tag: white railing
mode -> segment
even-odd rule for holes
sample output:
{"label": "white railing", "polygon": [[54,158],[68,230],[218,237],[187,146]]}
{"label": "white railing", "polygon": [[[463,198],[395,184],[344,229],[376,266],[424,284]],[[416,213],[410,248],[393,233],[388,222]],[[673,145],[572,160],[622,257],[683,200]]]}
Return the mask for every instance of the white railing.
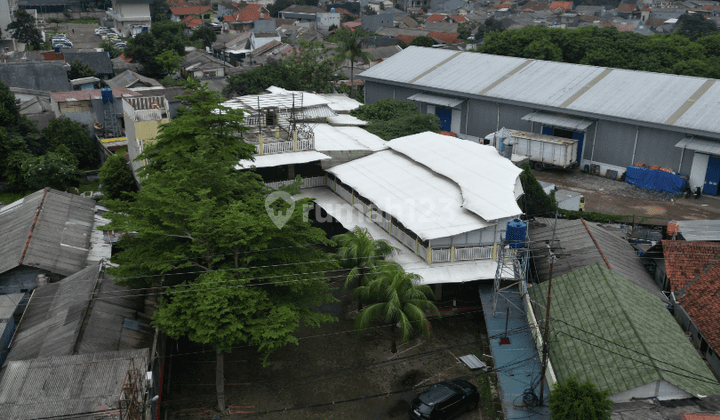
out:
{"label": "white railing", "polygon": [[492,258],[492,251],[493,247],[491,246],[479,246],[471,247],[455,248],[455,252],[454,261],[466,261],[484,259],[488,259]]}
{"label": "white railing", "polygon": [[445,248],[443,249],[432,249],[432,262],[450,262],[451,260],[451,249],[449,248]]}
{"label": "white railing", "polygon": [[[301,189],[325,186],[325,176],[317,176],[315,177],[303,178],[300,187]],[[278,189],[279,187],[289,185],[295,182],[295,180],[286,180],[284,181],[268,182],[264,184],[269,187],[274,189]]]}
{"label": "white railing", "polygon": [[415,252],[415,240],[406,233],[400,229],[400,228],[393,224],[392,231],[392,236],[393,236],[409,248]]}
{"label": "white railing", "polygon": [[378,215],[377,220],[377,224],[385,230],[385,231],[390,232],[391,226],[391,222],[383,216],[382,215]]}
{"label": "white railing", "polygon": [[343,187],[339,185],[338,185],[336,189],[336,193],[345,200],[350,203],[354,202],[353,201],[352,193]]}
{"label": "white railing", "polygon": [[428,251],[426,247],[425,247],[420,243],[418,243],[417,248],[417,255],[418,255],[424,260],[427,262],[427,257]]}
{"label": "white railing", "polygon": [[298,151],[301,151],[314,150],[313,144],[313,140],[311,139],[298,139]]}
{"label": "white railing", "polygon": [[260,153],[259,145],[257,145],[256,149],[258,153],[264,155],[281,153],[288,152],[293,152],[293,141],[286,141],[284,142],[278,142],[264,143],[263,146],[262,153]]}

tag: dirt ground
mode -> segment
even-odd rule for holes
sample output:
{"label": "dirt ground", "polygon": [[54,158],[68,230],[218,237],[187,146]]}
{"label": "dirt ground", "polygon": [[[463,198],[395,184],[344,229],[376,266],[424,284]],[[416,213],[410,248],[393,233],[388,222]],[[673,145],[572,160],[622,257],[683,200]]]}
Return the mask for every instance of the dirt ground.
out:
{"label": "dirt ground", "polygon": [[[390,353],[390,329],[381,326],[362,332],[352,332],[356,305],[344,299],[321,309],[338,317],[338,322],[317,328],[301,328],[298,336],[302,337],[298,346],[286,346],[271,355],[268,367],[262,367],[255,348],[239,348],[225,356],[226,402],[231,414],[222,418],[260,418],[269,420],[316,419],[370,420],[375,419],[407,419],[409,402],[419,391],[411,388],[450,379],[463,377],[478,386],[477,373],[471,372],[457,357],[468,354],[490,354],[481,306],[453,316],[451,312],[444,312],[442,318],[431,321],[432,339],[415,338],[399,346],[397,356]],[[160,418],[197,420],[219,419],[215,389],[215,352],[208,351],[189,355],[171,357],[173,365],[165,372],[169,377],[170,393],[163,395],[164,412]],[[460,417],[465,420],[488,418],[489,404],[481,402],[479,408]],[[173,347],[173,353],[199,352],[204,349],[185,343]],[[392,395],[362,398],[391,392]],[[364,398],[353,402],[343,401]]]}
{"label": "dirt ground", "polygon": [[661,225],[666,225],[669,220],[691,220],[720,219],[720,197],[702,195],[699,199],[692,198],[686,199],[672,194],[644,189],[629,184],[623,181],[615,181],[602,177],[587,174],[581,171],[551,170],[543,171],[533,171],[538,180],[556,184],[557,188],[570,190],[582,193],[586,201],[585,210],[589,212],[599,212],[603,213],[645,217],[643,223]]}

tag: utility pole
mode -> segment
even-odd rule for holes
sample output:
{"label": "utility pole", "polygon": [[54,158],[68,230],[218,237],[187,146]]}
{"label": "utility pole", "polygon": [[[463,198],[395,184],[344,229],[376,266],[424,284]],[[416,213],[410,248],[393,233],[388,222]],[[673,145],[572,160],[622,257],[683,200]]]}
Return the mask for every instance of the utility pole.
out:
{"label": "utility pole", "polygon": [[548,340],[549,338],[549,323],[551,298],[552,276],[553,268],[556,258],[553,249],[555,235],[557,224],[557,218],[558,214],[556,210],[555,215],[555,221],[553,231],[552,240],[546,243],[549,252],[550,262],[547,299],[546,304],[546,311],[544,331],[542,342],[542,361],[541,378],[539,396],[539,404],[541,407],[544,403],[544,388],[549,352]]}

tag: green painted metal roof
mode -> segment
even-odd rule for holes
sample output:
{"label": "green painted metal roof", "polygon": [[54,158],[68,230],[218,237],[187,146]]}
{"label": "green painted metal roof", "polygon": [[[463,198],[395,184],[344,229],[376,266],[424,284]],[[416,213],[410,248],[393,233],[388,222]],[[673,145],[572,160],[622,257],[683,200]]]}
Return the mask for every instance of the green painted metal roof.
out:
{"label": "green painted metal roof", "polygon": [[[612,395],[662,379],[695,396],[720,393],[720,386],[670,313],[659,299],[620,275],[597,263],[556,278],[552,280],[550,355],[558,380],[564,380],[572,376],[581,381],[589,380],[597,385],[599,389],[608,389]],[[536,305],[534,310],[538,319],[544,319],[548,282],[529,288],[530,298],[544,307]]]}

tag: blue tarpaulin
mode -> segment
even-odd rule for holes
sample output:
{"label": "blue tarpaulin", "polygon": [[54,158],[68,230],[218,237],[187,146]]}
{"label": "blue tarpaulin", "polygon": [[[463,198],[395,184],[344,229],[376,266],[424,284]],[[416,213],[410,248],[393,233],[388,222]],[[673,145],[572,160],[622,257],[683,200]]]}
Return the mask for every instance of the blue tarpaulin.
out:
{"label": "blue tarpaulin", "polygon": [[643,188],[679,194],[683,192],[687,181],[679,176],[668,172],[641,167],[629,166],[626,171],[625,178],[626,182]]}

